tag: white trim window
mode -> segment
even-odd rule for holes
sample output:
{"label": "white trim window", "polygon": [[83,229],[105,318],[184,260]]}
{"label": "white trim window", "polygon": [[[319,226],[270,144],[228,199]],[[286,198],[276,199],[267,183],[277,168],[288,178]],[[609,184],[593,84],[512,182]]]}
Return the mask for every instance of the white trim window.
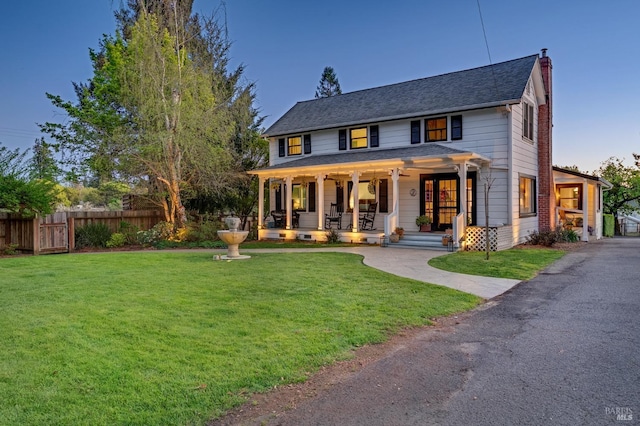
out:
{"label": "white trim window", "polygon": [[533,105],[523,101],[522,106],[522,125],[523,137],[533,141],[534,137],[534,110]]}
{"label": "white trim window", "polygon": [[519,182],[519,211],[520,217],[526,217],[535,216],[537,212],[537,208],[536,201],[537,197],[536,184],[536,178],[532,176],[520,175]]}

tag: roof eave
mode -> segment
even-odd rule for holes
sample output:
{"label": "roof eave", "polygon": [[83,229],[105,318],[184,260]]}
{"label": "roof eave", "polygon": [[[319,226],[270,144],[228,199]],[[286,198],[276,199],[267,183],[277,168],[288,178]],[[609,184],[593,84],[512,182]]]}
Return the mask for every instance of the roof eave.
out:
{"label": "roof eave", "polygon": [[283,132],[278,132],[273,134],[269,134],[269,129],[261,136],[271,138],[288,135],[315,131],[326,130],[362,125],[407,119],[434,115],[483,109],[508,105],[517,104],[521,102],[521,98],[512,99],[471,105],[460,107],[414,112],[405,114],[390,116],[376,117],[362,121],[350,121],[306,128],[298,128]]}
{"label": "roof eave", "polygon": [[492,161],[489,158],[473,152],[461,152],[461,153],[420,156],[410,156],[376,160],[359,161],[342,163],[338,165],[331,163],[327,163],[309,166],[280,167],[274,168],[267,168],[252,170],[246,173],[259,176],[271,177],[275,175],[286,175],[296,173],[312,174],[319,173],[326,173],[328,168],[333,172],[346,172],[356,170],[369,169],[418,167],[431,164],[435,165],[439,160],[443,165],[452,166],[464,161],[473,161],[481,164],[488,164]]}

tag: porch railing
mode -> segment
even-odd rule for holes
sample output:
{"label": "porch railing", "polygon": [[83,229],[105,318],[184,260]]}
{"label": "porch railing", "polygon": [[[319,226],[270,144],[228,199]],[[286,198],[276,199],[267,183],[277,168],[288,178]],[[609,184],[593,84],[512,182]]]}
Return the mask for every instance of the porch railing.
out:
{"label": "porch railing", "polygon": [[465,221],[466,213],[462,212],[455,216],[455,220],[453,224],[453,243],[456,248],[460,247],[460,239],[464,236],[465,228]]}
{"label": "porch railing", "polygon": [[399,202],[397,200],[393,208],[392,212],[384,217],[384,234],[388,236],[395,230],[397,223]]}

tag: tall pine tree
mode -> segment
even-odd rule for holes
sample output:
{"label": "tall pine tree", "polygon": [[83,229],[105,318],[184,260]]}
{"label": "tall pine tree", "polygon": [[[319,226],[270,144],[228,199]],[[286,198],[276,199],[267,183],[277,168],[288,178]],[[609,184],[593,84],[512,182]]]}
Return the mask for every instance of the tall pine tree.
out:
{"label": "tall pine tree", "polygon": [[320,80],[319,84],[315,93],[315,98],[319,98],[330,97],[336,95],[342,94],[339,82],[335,72],[333,68],[329,66],[325,67]]}

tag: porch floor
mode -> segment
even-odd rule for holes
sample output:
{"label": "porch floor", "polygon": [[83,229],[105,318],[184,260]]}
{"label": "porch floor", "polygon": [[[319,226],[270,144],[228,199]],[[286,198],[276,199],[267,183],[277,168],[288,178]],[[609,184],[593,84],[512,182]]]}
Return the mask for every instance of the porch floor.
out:
{"label": "porch floor", "polygon": [[[383,230],[378,229],[353,232],[350,230],[333,228],[338,234],[342,242],[358,244],[366,244],[397,247],[405,247],[431,249],[442,250],[446,250],[448,246],[442,246],[442,237],[446,233],[441,231],[425,232],[405,232],[403,238],[397,243],[390,243],[388,236],[385,237]],[[297,228],[291,229],[268,228],[259,230],[259,240],[295,240],[319,242],[326,241],[329,229],[321,230],[314,228]]]}

